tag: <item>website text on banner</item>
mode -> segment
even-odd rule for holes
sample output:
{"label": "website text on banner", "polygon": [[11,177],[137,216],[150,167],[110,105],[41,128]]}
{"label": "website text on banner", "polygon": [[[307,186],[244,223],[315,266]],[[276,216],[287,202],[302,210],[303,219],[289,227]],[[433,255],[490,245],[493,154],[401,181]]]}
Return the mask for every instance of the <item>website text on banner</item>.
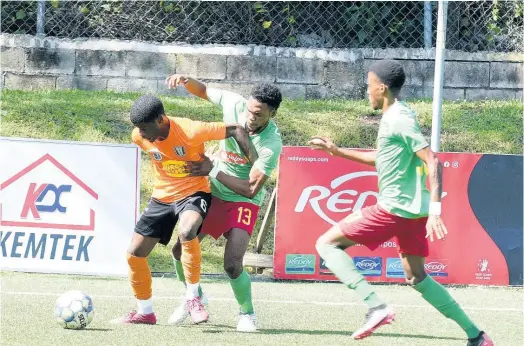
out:
{"label": "website text on banner", "polygon": [[136,146],[22,139],[16,138],[0,138],[0,162],[9,162],[0,169],[1,202],[0,207],[0,266],[3,270],[100,275],[127,275],[128,268],[125,255],[136,221],[139,204],[139,152]]}
{"label": "website text on banner", "polygon": [[[426,262],[426,271],[441,283],[493,285],[522,285],[523,247],[522,156],[451,153],[439,153],[439,158],[443,165],[443,217],[449,233],[444,241],[430,242],[430,255]],[[276,216],[274,268],[274,276],[279,279],[330,280],[336,279],[323,264],[315,249],[316,239],[334,224],[356,210],[376,203],[378,194],[376,168],[346,160],[304,147],[284,147],[280,160]],[[404,273],[397,252],[395,239],[391,239],[372,252],[362,246],[356,246],[347,250],[354,260],[358,269],[372,281],[383,282],[404,282]]]}

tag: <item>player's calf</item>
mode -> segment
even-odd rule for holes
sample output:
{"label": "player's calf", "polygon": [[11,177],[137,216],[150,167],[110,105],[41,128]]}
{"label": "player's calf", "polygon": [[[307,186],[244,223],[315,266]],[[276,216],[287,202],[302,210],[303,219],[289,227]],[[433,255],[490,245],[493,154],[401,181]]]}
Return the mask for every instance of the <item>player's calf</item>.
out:
{"label": "player's calf", "polygon": [[406,278],[406,282],[414,287],[416,285],[423,281],[427,276],[425,269],[424,262],[425,264],[425,258],[421,256],[418,256],[401,254],[400,259],[401,257],[402,264],[405,274]]}
{"label": "player's calf", "polygon": [[251,285],[251,280],[249,275],[243,268],[243,258],[248,248],[250,237],[250,232],[240,228],[231,228],[225,235],[227,240],[224,255],[224,268],[230,279],[230,283],[240,308],[240,313],[236,331],[243,332],[256,332],[256,319],[252,302]]}
{"label": "player's calf", "polygon": [[[182,264],[181,260],[182,254],[182,245],[179,237],[176,243],[172,250],[173,261],[175,269],[175,272],[179,280],[187,287],[183,264]],[[184,297],[182,304],[177,307],[168,320],[168,324],[172,324],[177,325],[183,323],[190,315],[190,314],[187,308],[187,302]],[[199,283],[198,291],[198,295],[201,299],[201,304],[204,306],[208,304],[208,298],[204,294]]]}
{"label": "player's calf", "polygon": [[177,238],[177,242],[175,244],[172,249],[172,257],[176,260],[180,261],[182,252],[182,247],[181,243],[180,238]]}
{"label": "player's calf", "polygon": [[[411,284],[413,288],[417,290],[427,302],[437,309],[442,315],[455,321],[466,333],[469,341],[468,345],[492,345],[490,339],[486,336],[487,343],[483,344],[482,337],[483,333],[479,329],[450,294],[446,288],[436,281],[430,276],[426,274],[424,266],[427,249],[426,245],[421,247],[425,250],[420,252],[420,256],[403,253],[400,255],[407,280],[406,281]],[[414,248],[409,251],[414,254]],[[400,245],[404,242],[399,241]]]}
{"label": "player's calf", "polygon": [[152,294],[152,278],[147,259],[147,257],[139,257],[132,255],[134,254],[127,253],[127,259],[129,267],[129,278],[138,306],[138,311],[134,310],[122,317],[112,320],[111,323],[118,324],[156,324],[156,316],[153,311]]}
{"label": "player's calf", "polygon": [[423,269],[421,272],[413,273],[407,273],[409,272],[405,271],[406,278],[405,279],[406,283],[407,283],[413,287],[414,287],[418,284],[426,279],[427,275],[427,274]]}
{"label": "player's calf", "polygon": [[181,241],[182,248],[181,259],[185,280],[186,278],[186,309],[194,323],[198,324],[207,321],[209,317],[201,301],[199,294],[200,271],[201,265],[201,254],[200,243],[197,237],[197,233],[203,219],[200,213],[194,210],[187,210],[182,213],[179,228],[179,237]]}

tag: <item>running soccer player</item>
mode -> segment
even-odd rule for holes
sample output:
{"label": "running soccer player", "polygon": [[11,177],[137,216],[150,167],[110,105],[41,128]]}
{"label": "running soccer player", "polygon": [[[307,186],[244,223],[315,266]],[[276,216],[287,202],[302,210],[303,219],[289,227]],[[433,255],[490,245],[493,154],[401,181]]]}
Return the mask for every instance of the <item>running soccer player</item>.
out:
{"label": "running soccer player", "polygon": [[[421,293],[422,297],[445,316],[455,321],[467,334],[469,346],[489,346],[494,344],[489,337],[474,324],[444,287],[427,275],[424,266],[425,258],[429,253],[428,237],[431,242],[435,239],[444,239],[448,233],[441,217],[442,173],[441,164],[421,133],[414,111],[398,97],[405,80],[403,68],[395,61],[382,60],[372,64],[368,74],[368,93],[371,106],[376,110],[381,109],[383,113],[378,133],[377,150],[372,152],[362,152],[339,148],[328,138],[314,137],[309,143],[313,149],[319,149],[334,155],[377,167],[379,188],[378,204],[355,212],[344,219],[317,239],[316,248],[330,270],[348,287],[355,290],[369,308],[365,324],[351,335],[355,339],[362,339],[372,334],[375,329],[394,320],[395,314],[375,292],[372,287],[358,271],[353,261],[345,251],[350,246],[361,244],[373,250],[392,237],[396,237],[399,253],[406,276],[406,281]],[[426,177],[429,172],[430,192],[426,187]]]}
{"label": "running soccer player", "polygon": [[[282,96],[278,88],[269,84],[259,84],[252,89],[249,100],[233,92],[209,88],[199,81],[180,75],[173,75],[167,79],[169,87],[173,88],[182,85],[192,94],[222,107],[224,123],[233,122],[243,124],[248,132],[251,140],[257,151],[259,157],[252,165],[234,141],[227,139],[221,141],[216,166],[207,157],[201,162],[193,162],[190,166],[193,175],[207,175],[211,176],[212,203],[207,217],[198,238],[210,235],[217,240],[222,235],[227,239],[224,255],[224,267],[240,309],[237,331],[244,332],[256,332],[256,317],[252,303],[250,275],[243,269],[243,258],[247,250],[256,221],[258,213],[266,192],[263,186],[275,168],[282,149],[282,142],[279,130],[272,119],[276,114],[282,100]],[[169,322],[175,324],[183,322],[187,316],[182,305],[172,315]],[[173,250],[176,271],[180,279],[184,281],[178,260],[180,255],[176,245]]]}
{"label": "running soccer player", "polygon": [[178,222],[178,236],[181,242],[182,250],[181,258],[187,286],[186,299],[186,307],[194,323],[200,323],[208,320],[208,315],[202,305],[198,292],[200,278],[201,252],[197,233],[207,213],[211,198],[209,181],[207,177],[189,177],[185,166],[188,161],[200,160],[204,152],[204,141],[234,138],[237,142],[233,141],[247,157],[246,161],[255,162],[258,157],[245,129],[238,124],[208,123],[166,116],[161,100],[151,95],[144,95],[136,100],[130,111],[130,119],[135,127],[132,132],[132,140],[150,155],[154,174],[154,188],[151,199],[135,227],[135,231],[127,252],[127,259],[129,266],[129,278],[138,306],[138,311],[133,311],[121,318],[112,321],[116,323],[156,324],[157,319],[153,311],[152,296],[152,278],[147,258],[157,243],[168,245],[174,228]]}

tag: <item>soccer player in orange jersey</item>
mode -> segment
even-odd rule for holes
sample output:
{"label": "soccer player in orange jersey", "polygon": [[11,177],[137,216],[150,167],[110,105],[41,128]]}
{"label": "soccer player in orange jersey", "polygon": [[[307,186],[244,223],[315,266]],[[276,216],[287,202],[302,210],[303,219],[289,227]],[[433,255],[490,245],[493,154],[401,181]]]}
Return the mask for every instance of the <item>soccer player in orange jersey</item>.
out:
{"label": "soccer player in orange jersey", "polygon": [[129,266],[129,278],[139,308],[120,318],[112,321],[116,323],[156,324],[157,319],[153,311],[152,296],[152,278],[147,257],[158,242],[165,245],[169,243],[174,227],[178,222],[178,236],[182,243],[182,263],[187,285],[186,300],[186,308],[195,324],[207,321],[208,317],[198,294],[201,260],[201,252],[197,234],[210,205],[211,195],[208,177],[194,177],[187,174],[186,161],[199,161],[204,151],[204,142],[233,137],[251,162],[255,162],[257,158],[256,151],[243,127],[237,124],[229,125],[220,122],[208,123],[166,116],[162,102],[152,95],[145,95],[136,100],[130,112],[130,119],[135,127],[132,133],[132,140],[151,156],[154,175],[154,189],[148,206],[144,211],[135,227],[135,232],[127,252],[127,259]]}

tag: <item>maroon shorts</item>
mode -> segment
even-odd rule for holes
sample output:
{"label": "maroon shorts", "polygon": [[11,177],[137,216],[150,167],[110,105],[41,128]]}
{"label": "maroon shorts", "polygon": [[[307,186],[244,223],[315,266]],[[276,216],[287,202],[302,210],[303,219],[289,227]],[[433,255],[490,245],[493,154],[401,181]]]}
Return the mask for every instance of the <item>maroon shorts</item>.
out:
{"label": "maroon shorts", "polygon": [[396,239],[398,252],[403,254],[421,256],[426,258],[429,254],[429,244],[426,238],[426,228],[427,217],[412,219],[405,218],[391,214],[386,211],[378,205],[367,207],[349,215],[338,224],[343,234],[349,239],[359,244],[366,246],[372,251],[388,240],[394,237]]}
{"label": "maroon shorts", "polygon": [[202,225],[201,233],[210,235],[216,239],[233,228],[237,228],[245,230],[250,235],[252,234],[257,220],[259,210],[259,206],[248,202],[233,202],[225,201],[215,197],[212,197],[211,205]]}

